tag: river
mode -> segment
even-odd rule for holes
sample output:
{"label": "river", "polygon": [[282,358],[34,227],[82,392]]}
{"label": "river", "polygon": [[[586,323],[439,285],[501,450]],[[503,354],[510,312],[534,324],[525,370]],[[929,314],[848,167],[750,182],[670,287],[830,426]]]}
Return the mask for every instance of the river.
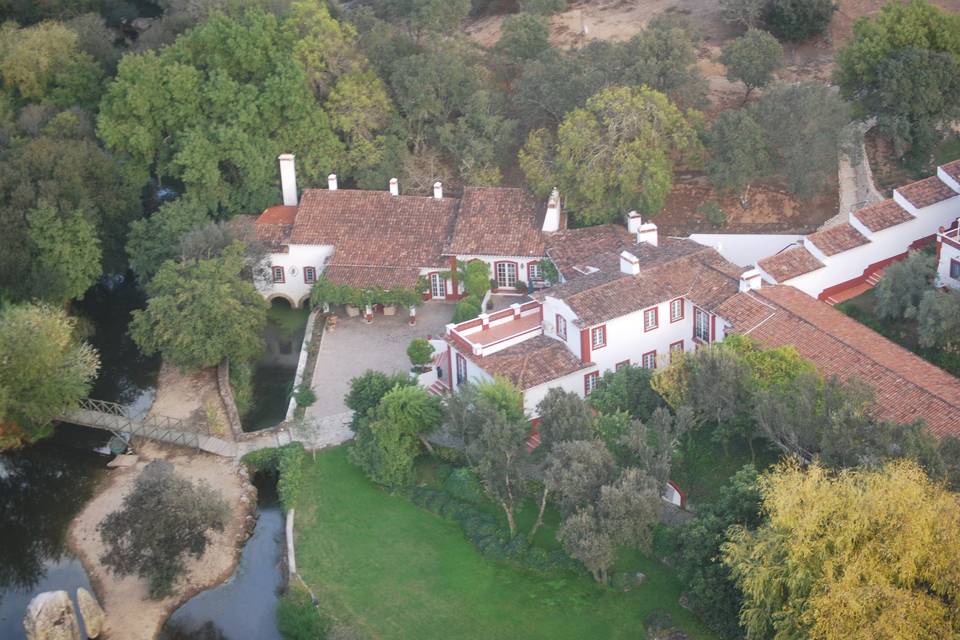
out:
{"label": "river", "polygon": [[[28,603],[37,592],[65,589],[74,599],[77,587],[91,588],[82,565],[69,549],[66,540],[69,523],[89,499],[106,472],[108,433],[71,425],[58,425],[52,438],[15,452],[0,453],[0,640],[25,640],[22,621]],[[237,640],[249,638],[268,640],[279,638],[274,617],[281,576],[279,565],[282,549],[283,520],[270,484],[260,486],[259,518],[254,533],[243,550],[241,564],[226,584],[195,596],[174,613],[173,626],[163,632],[168,640],[192,638]],[[132,415],[145,415],[153,401],[160,359],[144,357],[126,333],[131,311],[144,305],[143,293],[132,283],[114,279],[94,287],[75,307],[90,332],[89,340],[100,352],[102,367],[90,396],[124,404]],[[219,629],[219,635],[209,635],[210,629]]]}

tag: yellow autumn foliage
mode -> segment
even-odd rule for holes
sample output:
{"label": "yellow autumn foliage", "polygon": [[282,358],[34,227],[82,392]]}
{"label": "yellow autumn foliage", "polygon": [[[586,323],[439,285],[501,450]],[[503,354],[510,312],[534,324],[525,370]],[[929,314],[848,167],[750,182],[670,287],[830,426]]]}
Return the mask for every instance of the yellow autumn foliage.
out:
{"label": "yellow autumn foliage", "polygon": [[786,461],[762,478],[763,508],[769,519],[756,532],[733,527],[723,548],[724,559],[745,596],[740,618],[749,639],[879,640],[892,639],[926,640],[960,638],[960,505],[956,496],[928,479],[923,471],[913,463],[897,461],[878,470],[856,469],[834,474],[815,464],[805,469]]}

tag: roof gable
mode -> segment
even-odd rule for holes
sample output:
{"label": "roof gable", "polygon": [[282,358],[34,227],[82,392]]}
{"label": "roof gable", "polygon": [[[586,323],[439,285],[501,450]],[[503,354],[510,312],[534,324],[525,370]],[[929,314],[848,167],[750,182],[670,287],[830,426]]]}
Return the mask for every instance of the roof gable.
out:
{"label": "roof gable", "polygon": [[797,245],[772,256],[759,260],[756,264],[778,282],[783,282],[826,266],[801,245]]}

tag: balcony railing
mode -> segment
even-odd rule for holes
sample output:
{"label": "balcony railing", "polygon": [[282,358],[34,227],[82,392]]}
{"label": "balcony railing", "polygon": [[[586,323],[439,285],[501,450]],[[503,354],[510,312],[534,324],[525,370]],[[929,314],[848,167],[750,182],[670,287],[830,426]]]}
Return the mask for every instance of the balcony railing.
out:
{"label": "balcony railing", "polygon": [[515,304],[506,309],[490,314],[483,313],[477,318],[454,325],[447,325],[447,333],[460,347],[477,356],[486,356],[535,336],[542,334],[542,305],[538,302],[533,301],[523,304]]}

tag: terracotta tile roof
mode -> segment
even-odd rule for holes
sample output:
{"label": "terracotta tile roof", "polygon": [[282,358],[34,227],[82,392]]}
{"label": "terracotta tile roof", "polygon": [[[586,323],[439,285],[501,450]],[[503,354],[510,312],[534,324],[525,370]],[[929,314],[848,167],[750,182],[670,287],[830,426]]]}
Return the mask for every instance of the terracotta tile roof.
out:
{"label": "terracotta tile roof", "polygon": [[811,242],[827,256],[831,256],[870,243],[869,239],[848,223],[842,223],[817,232],[806,237]]}
{"label": "terracotta tile roof", "polygon": [[334,283],[360,288],[365,287],[376,287],[384,289],[390,289],[396,287],[409,289],[414,288],[419,277],[420,269],[416,267],[353,266],[328,264],[323,273],[324,277]]}
{"label": "terracotta tile roof", "polygon": [[[606,224],[586,228],[562,230],[550,235],[546,243],[546,253],[551,259],[565,278],[572,279],[579,276],[573,267],[587,265],[598,257],[608,261],[614,259],[619,270],[619,253],[626,248],[636,244],[636,238],[620,225]],[[601,268],[601,264],[595,264],[594,268]]]}
{"label": "terracotta tile roof", "polygon": [[957,182],[960,182],[960,159],[948,163],[940,166],[941,169]]}
{"label": "terracotta tile roof", "polygon": [[564,344],[552,338],[540,335],[490,355],[480,357],[467,353],[462,354],[492,376],[500,375],[508,379],[522,391],[587,368],[595,366],[591,363],[583,363],[569,351]]}
{"label": "terracotta tile roof", "polygon": [[311,189],[303,193],[290,238],[290,244],[334,245],[335,251],[327,266],[410,268],[443,266],[442,251],[451,232],[457,205],[457,199],[413,196],[393,196],[384,191]]}
{"label": "terracotta tile roof", "polygon": [[711,310],[739,290],[739,268],[727,262],[712,248],[696,245],[699,249],[694,253],[675,258],[645,263],[641,257],[641,272],[637,275],[626,275],[619,271],[619,263],[616,273],[599,272],[538,292],[534,297],[541,300],[547,296],[563,300],[578,317],[578,327],[592,326],[681,296],[688,298],[703,308]]}
{"label": "terracotta tile roof", "polygon": [[824,265],[803,246],[798,245],[766,258],[757,261],[758,266],[780,283],[824,267]]}
{"label": "terracotta tile roof", "polygon": [[919,209],[935,204],[958,195],[958,194],[936,176],[932,176],[895,189],[915,207]]}
{"label": "terracotta tile roof", "polygon": [[256,224],[278,224],[293,225],[297,211],[297,206],[276,205],[266,208],[256,220]]}
{"label": "terracotta tile roof", "polygon": [[[296,214],[297,208],[279,205],[267,208],[262,214],[253,220],[253,225],[257,239],[266,245],[272,252],[285,253],[289,251],[287,245],[293,225],[293,220]],[[240,217],[235,215],[235,219]]]}
{"label": "terracotta tile roof", "polygon": [[872,232],[880,231],[913,219],[912,215],[891,198],[867,206],[853,212],[855,217]]}
{"label": "terracotta tile roof", "polygon": [[466,187],[462,195],[456,223],[451,240],[444,253],[451,255],[544,256],[545,249],[542,228],[546,208],[545,203],[539,203],[535,197],[526,190],[518,188]]}
{"label": "terracotta tile roof", "polygon": [[802,356],[812,361],[824,375],[838,375],[842,380],[855,376],[874,387],[880,418],[900,422],[923,418],[938,438],[950,434],[960,436],[960,380],[952,376],[824,303],[813,299],[795,288],[787,286],[766,286],[759,290],[735,295],[718,308],[717,313],[732,323],[734,332],[744,333],[769,346],[794,345]]}

